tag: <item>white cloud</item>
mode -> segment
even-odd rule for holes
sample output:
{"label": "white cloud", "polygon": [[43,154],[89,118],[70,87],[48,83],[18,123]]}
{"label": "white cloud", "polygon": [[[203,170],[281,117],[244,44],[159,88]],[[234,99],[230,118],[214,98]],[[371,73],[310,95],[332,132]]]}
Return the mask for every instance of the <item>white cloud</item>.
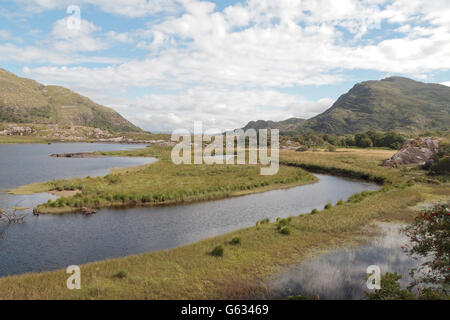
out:
{"label": "white cloud", "polygon": [[[98,56],[88,57],[90,56],[82,56],[78,54],[69,54],[66,52],[58,52],[54,50],[49,50],[46,48],[42,48],[31,46],[22,47],[11,43],[6,43],[4,44],[0,44],[0,61],[25,63],[29,64],[36,63],[49,63],[60,65],[66,64],[70,65],[78,63],[88,63],[113,64],[123,63],[123,59],[110,57]],[[28,75],[32,77],[34,76],[34,69],[29,69]],[[65,69],[61,68],[61,72]],[[45,78],[40,80],[45,81]]]}
{"label": "white cloud", "polygon": [[308,118],[326,110],[333,103],[333,99],[321,99],[317,101],[309,101],[300,96],[281,93],[275,90],[213,90],[206,88],[195,88],[182,93],[166,94],[149,94],[134,100],[111,101],[109,97],[98,97],[97,101],[115,108],[128,119],[146,129],[156,131],[170,131],[176,128],[186,128],[192,130],[194,121],[202,121],[207,128],[216,128],[221,130],[232,129],[244,126],[248,122],[255,119],[282,120],[293,117]]}
{"label": "white cloud", "polygon": [[168,13],[176,13],[179,9],[178,1],[174,0],[15,0],[15,2],[22,6],[29,12],[40,12],[50,10],[65,8],[71,5],[77,5],[81,6],[89,4],[97,6],[103,11],[108,13],[130,17],[142,17],[152,15],[163,12]]}
{"label": "white cloud", "polygon": [[[228,128],[239,126],[235,120],[236,114],[242,115],[241,122],[260,118],[280,120],[291,116],[310,117],[332,104],[329,99],[312,102],[278,92],[279,88],[296,86],[333,84],[342,80],[348,70],[368,70],[426,78],[428,73],[450,70],[450,8],[448,0],[423,1],[415,0],[297,0],[249,0],[243,4],[238,3],[218,12],[213,2],[186,0],[164,2],[137,0],[130,1],[100,0],[95,3],[102,11],[131,17],[146,16],[161,12],[170,13],[161,18],[148,22],[145,29],[123,32],[103,31],[91,22],[84,21],[81,33],[69,36],[64,28],[64,19],[56,22],[53,31],[52,51],[30,47],[25,50],[12,45],[0,45],[0,54],[4,53],[14,61],[14,53],[24,61],[50,61],[52,65],[30,68],[29,75],[46,83],[58,83],[74,88],[87,88],[98,95],[111,89],[115,98],[121,90],[150,87],[169,90],[179,90],[181,94],[161,95],[149,95],[134,101],[124,101],[116,106],[138,123],[150,129],[185,124],[198,117],[213,124],[222,123]],[[81,52],[95,53],[120,43],[130,44],[135,42],[138,50],[147,50],[146,57],[138,59],[131,55],[124,63],[100,67],[80,67],[73,61],[82,61]],[[46,10],[65,7],[69,3],[94,5],[95,1],[34,0],[26,2],[31,10]]]}
{"label": "white cloud", "polygon": [[52,39],[51,41],[53,46],[56,50],[65,52],[94,51],[98,51],[106,49],[109,46],[106,42],[99,38],[93,36],[94,33],[100,31],[100,28],[87,20],[81,19],[79,28],[69,28],[68,19],[70,18],[64,18],[55,22],[52,31]]}
{"label": "white cloud", "polygon": [[450,88],[450,81],[446,81],[448,82],[443,82],[440,84],[447,86],[449,86]]}

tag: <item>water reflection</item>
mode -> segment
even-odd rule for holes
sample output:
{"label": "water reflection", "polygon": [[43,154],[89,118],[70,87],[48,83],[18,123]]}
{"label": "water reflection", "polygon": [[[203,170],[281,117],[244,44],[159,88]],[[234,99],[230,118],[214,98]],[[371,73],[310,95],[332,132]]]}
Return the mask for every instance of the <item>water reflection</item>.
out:
{"label": "water reflection", "polygon": [[417,261],[407,256],[401,247],[407,243],[407,238],[399,232],[403,225],[380,223],[381,233],[366,245],[348,248],[341,248],[288,268],[268,281],[269,290],[273,298],[283,298],[294,295],[302,295],[308,297],[316,294],[322,299],[344,300],[365,298],[364,292],[368,291],[366,285],[366,268],[371,265],[378,265],[381,269],[381,273],[390,272],[397,272],[403,276],[401,283],[405,287],[410,281],[409,270],[418,265]]}

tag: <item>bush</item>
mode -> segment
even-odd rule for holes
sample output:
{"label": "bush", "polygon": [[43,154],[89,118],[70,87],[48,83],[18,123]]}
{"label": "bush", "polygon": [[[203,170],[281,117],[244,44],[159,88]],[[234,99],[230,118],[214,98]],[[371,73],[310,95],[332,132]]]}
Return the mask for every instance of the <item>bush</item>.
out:
{"label": "bush", "polygon": [[115,274],[114,275],[113,277],[117,278],[122,279],[127,277],[127,273],[124,271],[122,270],[120,271]]}
{"label": "bush", "polygon": [[305,152],[309,150],[309,148],[304,146],[302,146],[298,148],[295,150],[298,152]]}
{"label": "bush", "polygon": [[329,153],[330,152],[336,152],[336,147],[332,145],[328,145],[327,149]]}
{"label": "bush", "polygon": [[222,245],[220,245],[216,247],[212,250],[211,254],[212,256],[221,257],[224,255],[224,246]]}
{"label": "bush", "polygon": [[313,209],[311,212],[311,214],[315,214],[319,212],[317,209]]}
{"label": "bush", "polygon": [[332,204],[331,203],[327,203],[324,208],[324,209],[328,209],[327,210],[331,208],[332,206]]}
{"label": "bush", "polygon": [[344,201],[343,203],[343,200],[339,200],[336,205],[343,205]]}
{"label": "bush", "polygon": [[450,155],[439,160],[434,164],[431,166],[430,170],[432,173],[439,174],[446,174],[450,173]]}
{"label": "bush", "polygon": [[288,218],[286,219],[280,219],[276,222],[278,222],[278,224],[277,228],[280,230],[284,227],[288,225],[291,220]]}
{"label": "bush", "polygon": [[234,237],[231,241],[230,243],[233,245],[237,245],[241,244],[241,238],[239,237]]}
{"label": "bush", "polygon": [[290,231],[289,227],[285,226],[286,227],[283,227],[280,229],[280,233],[284,235],[290,235],[291,233],[291,229]]}
{"label": "bush", "polygon": [[381,276],[381,289],[377,290],[372,293],[366,293],[366,297],[370,300],[412,300],[416,297],[409,291],[401,288],[399,281],[402,277],[396,273],[387,273]]}

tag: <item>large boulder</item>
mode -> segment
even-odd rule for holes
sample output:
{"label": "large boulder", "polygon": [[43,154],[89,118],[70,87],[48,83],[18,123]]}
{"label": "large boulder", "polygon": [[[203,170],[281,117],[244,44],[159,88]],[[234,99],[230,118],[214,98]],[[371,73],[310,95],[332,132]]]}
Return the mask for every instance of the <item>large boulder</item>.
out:
{"label": "large boulder", "polygon": [[407,140],[399,151],[395,154],[388,160],[385,161],[384,166],[391,167],[395,167],[399,165],[415,164],[419,165],[423,165],[432,160],[433,155],[439,152],[439,141],[429,137],[425,137],[427,138],[411,139]]}

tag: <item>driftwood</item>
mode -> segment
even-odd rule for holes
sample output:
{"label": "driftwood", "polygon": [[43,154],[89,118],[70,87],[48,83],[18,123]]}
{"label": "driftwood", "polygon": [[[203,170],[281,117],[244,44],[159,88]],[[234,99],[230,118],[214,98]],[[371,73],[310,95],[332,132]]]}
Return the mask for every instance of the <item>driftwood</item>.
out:
{"label": "driftwood", "polygon": [[9,214],[4,210],[0,208],[0,221],[5,220],[2,218],[6,218],[9,225],[10,224],[15,224],[23,222],[23,221],[25,217],[24,215],[20,216],[17,216],[16,214],[16,210],[14,210],[14,212],[10,214]]}

